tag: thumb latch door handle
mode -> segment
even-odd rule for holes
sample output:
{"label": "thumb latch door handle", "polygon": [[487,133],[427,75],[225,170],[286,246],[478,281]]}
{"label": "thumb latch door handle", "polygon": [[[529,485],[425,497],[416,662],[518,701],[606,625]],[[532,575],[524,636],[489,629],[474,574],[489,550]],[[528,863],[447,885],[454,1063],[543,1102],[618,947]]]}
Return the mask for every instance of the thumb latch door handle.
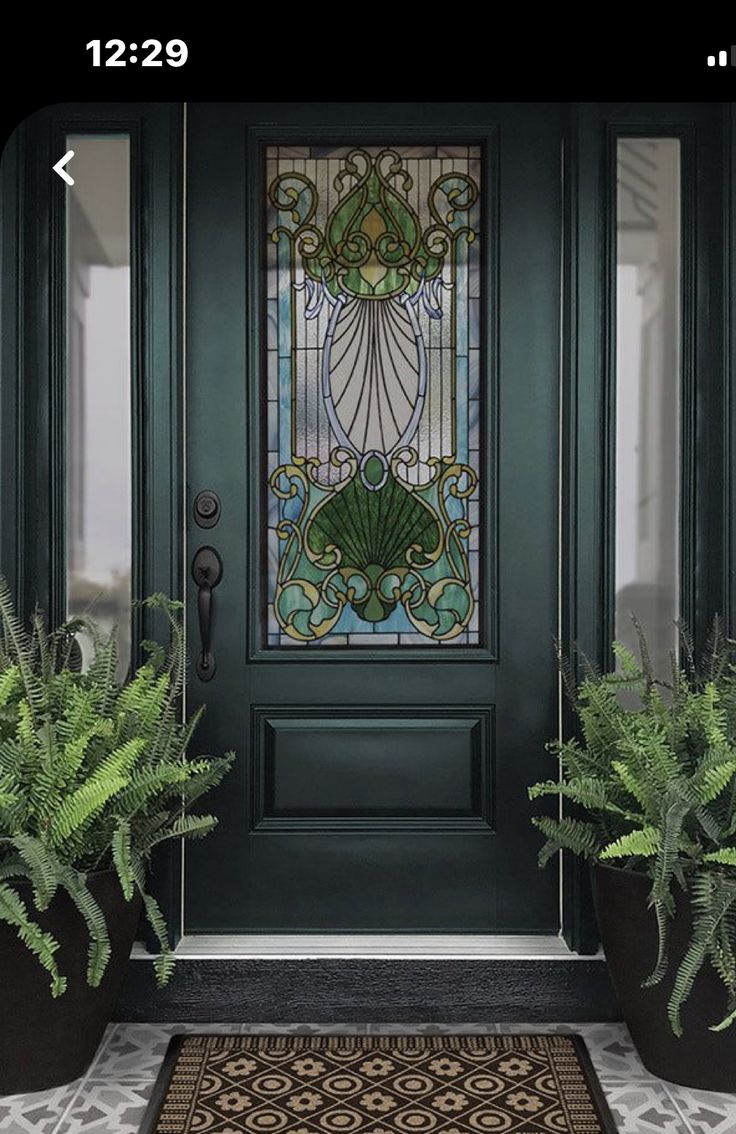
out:
{"label": "thumb latch door handle", "polygon": [[192,576],[198,588],[198,611],[201,645],[201,650],[195,670],[202,681],[210,681],[214,675],[216,667],[214,654],[212,648],[212,618],[213,590],[221,580],[223,571],[221,558],[216,550],[210,546],[202,546],[196,553],[192,562]]}

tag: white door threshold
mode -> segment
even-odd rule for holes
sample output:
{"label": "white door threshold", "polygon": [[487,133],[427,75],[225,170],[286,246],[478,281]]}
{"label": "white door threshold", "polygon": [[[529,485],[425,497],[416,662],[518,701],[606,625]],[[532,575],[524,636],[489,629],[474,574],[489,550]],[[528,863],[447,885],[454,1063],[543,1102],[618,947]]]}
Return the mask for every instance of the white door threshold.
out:
{"label": "white door threshold", "polygon": [[[361,958],[438,960],[442,959],[485,960],[591,960],[571,952],[560,935],[412,934],[339,934],[288,934],[184,935],[175,951],[176,958],[181,960],[244,959],[316,959],[328,957],[351,959]],[[137,944],[132,957],[141,958],[150,956]]]}

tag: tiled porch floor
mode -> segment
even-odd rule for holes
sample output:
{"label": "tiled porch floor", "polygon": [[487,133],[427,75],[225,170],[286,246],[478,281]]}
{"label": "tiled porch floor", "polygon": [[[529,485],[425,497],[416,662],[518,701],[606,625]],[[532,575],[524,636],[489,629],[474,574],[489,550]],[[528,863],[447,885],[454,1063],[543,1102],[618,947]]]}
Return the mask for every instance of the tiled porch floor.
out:
{"label": "tiled porch floor", "polygon": [[48,1092],[0,1098],[0,1131],[4,1134],[136,1134],[171,1034],[182,1031],[351,1033],[438,1033],[570,1030],[580,1033],[585,1039],[620,1130],[626,1134],[736,1134],[736,1096],[695,1091],[653,1079],[639,1061],[623,1024],[540,1025],[536,1024],[477,1024],[459,1025],[422,1024],[344,1025],[287,1025],[117,1024],[109,1027],[88,1075],[75,1083]]}

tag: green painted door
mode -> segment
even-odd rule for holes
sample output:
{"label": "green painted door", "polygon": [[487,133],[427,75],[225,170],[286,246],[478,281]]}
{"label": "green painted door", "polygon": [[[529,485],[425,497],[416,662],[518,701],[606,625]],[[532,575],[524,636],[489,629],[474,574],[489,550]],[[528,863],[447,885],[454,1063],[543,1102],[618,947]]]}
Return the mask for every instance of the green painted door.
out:
{"label": "green painted door", "polygon": [[[212,591],[212,659],[207,670],[194,670],[200,651],[198,589],[189,569],[190,709],[208,704],[199,742],[208,750],[236,749],[236,767],[213,801],[221,823],[213,837],[186,850],[184,899],[186,932],[304,931],[551,932],[559,928],[556,872],[538,872],[526,786],[552,769],[543,744],[555,732],[557,685],[553,654],[558,588],[558,419],[562,109],[553,105],[192,104],[187,113],[186,249],[188,565],[199,547],[214,547],[222,561],[222,579]],[[205,489],[218,495],[219,520],[195,515],[195,497]]]}

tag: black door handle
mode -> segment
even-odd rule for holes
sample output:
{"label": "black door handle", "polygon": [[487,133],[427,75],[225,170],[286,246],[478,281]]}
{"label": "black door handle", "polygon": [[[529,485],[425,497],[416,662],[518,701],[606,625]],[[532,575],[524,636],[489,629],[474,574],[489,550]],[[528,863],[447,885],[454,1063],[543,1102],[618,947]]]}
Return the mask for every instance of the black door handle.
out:
{"label": "black door handle", "polygon": [[212,592],[221,580],[223,571],[221,558],[216,550],[210,546],[203,546],[196,552],[192,562],[192,576],[198,588],[198,610],[201,645],[201,652],[196,665],[197,674],[202,681],[209,681],[214,675],[216,667],[212,646]]}

